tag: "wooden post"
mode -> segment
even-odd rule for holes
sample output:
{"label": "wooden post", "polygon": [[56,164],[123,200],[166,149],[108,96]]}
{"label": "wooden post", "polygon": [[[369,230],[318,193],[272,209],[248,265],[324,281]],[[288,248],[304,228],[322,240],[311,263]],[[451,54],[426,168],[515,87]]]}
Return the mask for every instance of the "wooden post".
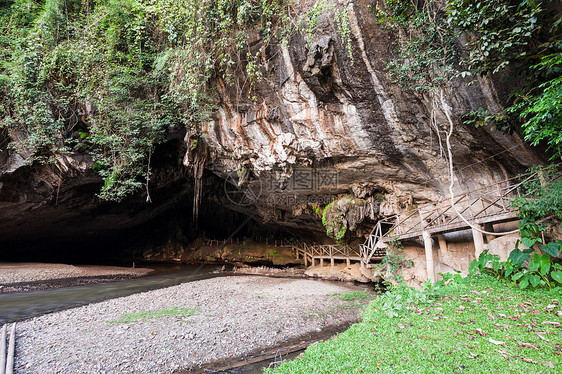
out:
{"label": "wooden post", "polygon": [[331,257],[331,265],[330,263],[331,268],[333,268],[335,264],[334,263],[334,259],[335,258]]}
{"label": "wooden post", "polygon": [[448,248],[447,243],[444,236],[443,235],[439,235],[437,236],[440,250],[440,256],[441,258],[448,255]]}
{"label": "wooden post", "polygon": [[17,323],[13,323],[10,336],[7,356],[6,363],[6,374],[13,374],[14,365],[15,347],[16,324]]}
{"label": "wooden post", "polygon": [[487,209],[491,206],[486,207],[486,206],[482,198],[480,198],[479,201],[480,201],[481,209],[480,209],[484,215],[484,216],[488,214],[486,211],[487,211]]}
{"label": "wooden post", "polygon": [[349,256],[348,258],[347,256],[346,261],[348,267],[351,265],[350,260]]}
{"label": "wooden post", "polygon": [[312,267],[315,267],[315,259],[312,255],[311,257],[311,261]]}
{"label": "wooden post", "polygon": [[320,267],[324,267],[324,259],[322,256],[320,259]]}
{"label": "wooden post", "polygon": [[[483,226],[484,227],[484,231],[493,232],[494,232],[493,224],[492,223],[488,223]],[[487,234],[485,235],[486,243],[488,243],[496,237],[495,235]]]}
{"label": "wooden post", "polygon": [[501,183],[497,185],[498,192],[498,196],[499,194],[501,204],[504,212],[507,211],[506,205],[504,200],[503,193],[501,189]]}
{"label": "wooden post", "polygon": [[425,249],[426,262],[427,276],[432,283],[435,282],[435,273],[433,257],[433,251],[431,235],[429,232],[424,230],[422,233]]}
{"label": "wooden post", "polygon": [[6,346],[6,326],[5,324],[2,328],[0,335],[0,340],[1,338],[0,345],[0,374],[5,374],[6,364],[6,353],[7,355]]}
{"label": "wooden post", "polygon": [[308,256],[305,252],[304,257],[304,261],[305,267],[308,267]]}
{"label": "wooden post", "polygon": [[[473,239],[475,247],[475,257],[478,258],[483,251],[484,249],[484,239],[483,234],[479,231],[472,229]],[[475,225],[479,228],[481,228],[481,226],[479,225]]]}

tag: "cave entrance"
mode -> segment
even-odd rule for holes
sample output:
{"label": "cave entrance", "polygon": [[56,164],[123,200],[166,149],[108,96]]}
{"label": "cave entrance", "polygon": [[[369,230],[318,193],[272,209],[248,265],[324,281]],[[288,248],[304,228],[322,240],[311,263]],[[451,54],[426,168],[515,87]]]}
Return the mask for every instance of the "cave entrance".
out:
{"label": "cave entrance", "polygon": [[[126,208],[97,216],[71,220],[61,224],[54,224],[39,232],[35,232],[33,227],[0,243],[0,262],[38,262],[127,266],[145,261],[172,262],[198,262],[197,257],[188,256],[189,252],[210,244],[238,244],[242,253],[245,247],[255,249],[261,244],[272,246],[271,253],[284,241],[295,238],[295,234],[273,223],[264,224],[245,214],[233,210],[211,199],[202,200],[197,230],[194,226],[192,214],[193,200],[192,195],[186,194],[184,198],[177,201],[169,208],[138,224],[129,224],[132,219]],[[148,259],[145,254],[158,254]],[[183,250],[182,256],[176,255]],[[142,212],[136,214],[152,214]]]}

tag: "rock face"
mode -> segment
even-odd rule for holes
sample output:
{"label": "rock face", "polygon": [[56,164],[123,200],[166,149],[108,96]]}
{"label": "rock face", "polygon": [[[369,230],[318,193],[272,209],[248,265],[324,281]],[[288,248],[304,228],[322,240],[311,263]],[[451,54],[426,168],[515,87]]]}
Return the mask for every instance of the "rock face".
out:
{"label": "rock face", "polygon": [[[441,101],[428,96],[404,91],[391,81],[385,70],[385,64],[391,59],[396,41],[394,36],[378,27],[366,1],[328,1],[334,7],[323,14],[313,35],[294,35],[289,43],[262,50],[258,42],[254,48],[262,53],[265,77],[248,95],[256,98],[254,102],[243,99],[237,91],[220,82],[218,100],[221,104],[216,119],[201,130],[211,149],[211,162],[208,168],[223,176],[231,170],[250,169],[256,179],[282,181],[291,178],[295,170],[324,173],[329,170],[338,174],[333,183],[327,183],[314,190],[279,189],[263,191],[257,202],[258,214],[265,220],[272,219],[288,225],[299,220],[293,204],[268,204],[272,194],[283,193],[302,196],[347,194],[380,203],[380,215],[391,215],[412,202],[436,201],[448,195],[448,163],[445,153],[445,134],[449,126]],[[495,110],[501,107],[503,92],[491,80],[481,79],[471,86],[458,79],[445,89],[444,104],[451,109],[455,129],[451,140],[455,167],[455,194],[510,177],[540,161],[522,141],[519,136],[463,125],[460,117],[463,113],[480,108]],[[333,20],[335,10],[349,16],[349,45]],[[301,1],[298,5],[303,11],[309,9],[313,2]],[[302,208],[309,202],[301,198],[301,208],[297,213],[314,215]],[[239,87],[243,87],[244,77],[240,77]]]}
{"label": "rock face", "polygon": [[[227,180],[231,172],[244,178],[230,185],[249,188],[251,199],[242,201],[222,196],[222,187],[209,196],[228,208],[250,215],[258,221],[269,222],[303,234],[316,233],[318,239],[324,232],[321,222],[321,209],[334,199],[348,196],[365,200],[364,217],[354,217],[354,223],[396,213],[408,205],[442,199],[448,195],[448,161],[446,157],[444,138],[449,126],[444,109],[450,109],[454,123],[454,132],[451,140],[455,170],[455,194],[510,177],[541,161],[523,142],[519,136],[462,125],[462,113],[480,108],[495,110],[501,107],[507,91],[490,79],[481,79],[469,86],[457,79],[444,89],[443,102],[427,95],[402,90],[385,72],[385,65],[393,56],[396,40],[394,35],[377,26],[367,0],[329,0],[318,21],[318,28],[310,35],[295,33],[288,43],[264,48],[258,39],[252,46],[263,62],[263,79],[249,86],[247,76],[238,76],[232,86],[217,80],[217,117],[200,129],[206,155],[205,169]],[[99,232],[108,227],[123,228],[137,224],[173,208],[179,199],[191,199],[192,183],[178,167],[177,149],[185,151],[185,146],[174,146],[175,151],[165,153],[153,180],[152,206],[143,206],[143,196],[133,198],[133,203],[120,207],[104,205],[94,197],[100,182],[87,156],[71,155],[52,165],[25,166],[20,156],[4,148],[0,154],[0,231],[4,240],[17,240],[34,232],[46,236],[72,229],[77,236],[86,231]],[[296,10],[306,11],[312,8],[313,0],[295,1]],[[182,162],[191,167],[195,161],[191,147]],[[345,15],[343,26],[333,21],[335,11]],[[357,229],[357,236],[364,234],[371,228],[366,225]]]}
{"label": "rock face", "polygon": [[[183,133],[177,133],[154,155],[155,167],[150,187],[153,203],[146,204],[146,195],[133,196],[120,204],[106,202],[96,197],[102,184],[100,176],[91,168],[92,162],[88,155],[74,154],[59,156],[54,164],[26,164],[21,156],[11,153],[4,143],[0,153],[0,204],[0,256],[2,260],[27,259],[25,252],[30,252],[29,259],[56,261],[81,261],[80,254],[90,252],[92,257],[83,260],[90,262],[104,262],[105,255],[124,246],[138,244],[136,235],[131,235],[123,242],[118,243],[113,236],[155,219],[175,208],[183,206],[182,202],[192,199],[193,182],[186,178],[186,171],[181,161],[185,148],[183,144]],[[143,227],[144,232],[157,235],[156,227]],[[62,253],[60,258],[53,256],[56,251]]]}
{"label": "rock face", "polygon": [[[488,244],[489,253],[493,255],[498,255],[501,261],[505,261],[508,259],[510,252],[515,248],[517,240],[521,240],[520,234],[512,234],[490,240]],[[520,246],[523,248],[525,247],[522,245]]]}

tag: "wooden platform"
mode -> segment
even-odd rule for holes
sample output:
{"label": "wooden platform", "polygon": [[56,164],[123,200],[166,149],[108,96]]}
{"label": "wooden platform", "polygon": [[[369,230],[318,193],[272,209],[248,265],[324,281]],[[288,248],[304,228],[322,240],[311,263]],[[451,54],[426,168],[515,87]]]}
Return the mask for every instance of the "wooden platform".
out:
{"label": "wooden platform", "polygon": [[[393,240],[405,240],[420,237],[423,231],[427,231],[431,234],[441,234],[470,229],[472,228],[463,221],[444,225],[438,225],[427,228],[424,230],[419,230],[397,235],[393,237],[385,237],[380,239],[387,243]],[[486,224],[495,224],[518,221],[517,212],[514,211],[496,215],[492,215],[474,220],[470,223],[482,226]]]}
{"label": "wooden platform", "polygon": [[460,194],[440,202],[414,207],[407,212],[378,221],[364,244],[355,247],[334,245],[313,245],[302,243],[291,243],[298,258],[302,256],[306,266],[310,263],[315,264],[317,259],[322,263],[326,260],[330,260],[333,266],[335,260],[345,260],[349,265],[351,261],[358,262],[365,267],[370,267],[372,262],[381,261],[386,254],[388,243],[395,241],[400,241],[422,237],[426,250],[427,261],[432,263],[431,255],[431,235],[441,235],[447,233],[471,229],[473,233],[476,251],[481,251],[483,244],[482,234],[478,229],[486,227],[487,231],[492,229],[493,225],[518,220],[517,212],[512,203],[514,199],[525,196],[521,189],[524,183],[533,178],[542,178],[538,173],[530,173],[522,177],[511,178]]}

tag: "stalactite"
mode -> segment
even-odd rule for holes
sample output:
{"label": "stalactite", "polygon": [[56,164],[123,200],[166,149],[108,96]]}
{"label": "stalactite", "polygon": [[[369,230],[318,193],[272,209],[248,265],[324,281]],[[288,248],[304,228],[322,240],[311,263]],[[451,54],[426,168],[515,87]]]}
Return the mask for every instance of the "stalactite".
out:
{"label": "stalactite", "polygon": [[194,189],[193,212],[193,223],[196,230],[198,225],[199,210],[201,199],[203,183],[202,182],[202,178],[204,170],[205,163],[207,159],[207,153],[199,151],[195,153],[193,163]]}
{"label": "stalactite", "polygon": [[208,148],[204,142],[199,138],[195,129],[187,132],[185,139],[188,148],[184,160],[184,165],[191,168],[194,180],[194,192],[193,203],[192,220],[194,228],[198,229],[198,219],[202,193],[203,184],[202,179],[208,155]]}

